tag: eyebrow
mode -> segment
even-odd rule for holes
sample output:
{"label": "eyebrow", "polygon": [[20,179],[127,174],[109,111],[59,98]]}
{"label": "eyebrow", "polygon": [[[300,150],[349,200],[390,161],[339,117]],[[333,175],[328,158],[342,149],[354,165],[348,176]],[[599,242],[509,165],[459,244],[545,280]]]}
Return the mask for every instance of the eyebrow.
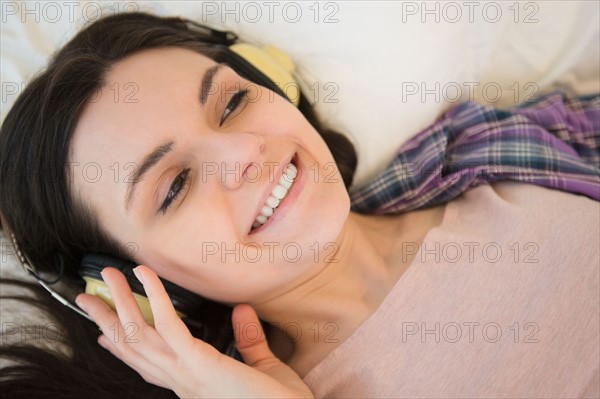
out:
{"label": "eyebrow", "polygon": [[172,140],[157,147],[149,154],[144,158],[139,168],[136,168],[130,177],[126,195],[125,204],[126,211],[129,211],[137,183],[140,182],[144,175],[163,158],[171,151],[174,145]]}
{"label": "eyebrow", "polygon": [[[144,175],[171,151],[174,145],[174,141],[169,141],[157,147],[143,159],[141,166],[134,171],[130,178],[130,182],[127,189],[125,201],[125,208],[128,213],[134,195],[137,184],[143,179]],[[221,69],[226,65],[221,63],[209,68],[205,73],[201,81],[199,97],[201,105],[205,105],[212,88],[214,78],[219,71]]]}
{"label": "eyebrow", "polygon": [[202,105],[205,105],[209,94],[210,94],[212,88],[214,76],[226,65],[222,63],[220,63],[213,66],[207,70],[202,79],[199,98]]}

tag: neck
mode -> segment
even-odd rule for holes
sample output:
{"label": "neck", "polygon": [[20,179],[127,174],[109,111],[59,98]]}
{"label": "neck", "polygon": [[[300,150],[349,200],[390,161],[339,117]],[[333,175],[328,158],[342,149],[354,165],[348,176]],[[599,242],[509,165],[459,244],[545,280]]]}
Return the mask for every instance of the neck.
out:
{"label": "neck", "polygon": [[336,243],[336,251],[324,261],[324,265],[318,273],[286,293],[261,303],[253,304],[259,316],[286,334],[286,339],[294,343],[294,355],[307,352],[316,346],[327,345],[324,350],[331,349],[337,343],[343,342],[358,326],[376,310],[396,282],[398,265],[392,265],[391,258],[386,255],[392,252],[394,234],[390,234],[393,230],[397,230],[397,220],[389,217],[368,217],[351,212]]}

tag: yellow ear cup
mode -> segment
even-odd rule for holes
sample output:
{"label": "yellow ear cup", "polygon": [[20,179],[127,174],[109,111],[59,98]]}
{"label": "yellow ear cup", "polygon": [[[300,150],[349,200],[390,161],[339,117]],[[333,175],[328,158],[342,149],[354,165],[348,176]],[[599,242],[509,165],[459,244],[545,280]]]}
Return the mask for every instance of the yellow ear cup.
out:
{"label": "yellow ear cup", "polygon": [[295,67],[293,62],[290,56],[276,47],[268,45],[261,48],[245,43],[237,43],[230,46],[229,49],[241,56],[272,80],[284,92],[291,102],[298,106],[300,102],[300,87],[293,75]]}
{"label": "yellow ear cup", "polygon": [[[82,277],[86,282],[86,286],[85,293],[97,296],[110,306],[114,310],[116,310],[112,296],[108,287],[103,281],[89,277]],[[133,292],[133,295],[141,310],[143,316],[145,320],[150,326],[154,327],[154,320],[149,301],[146,297]],[[184,317],[186,316],[177,310],[178,317]]]}

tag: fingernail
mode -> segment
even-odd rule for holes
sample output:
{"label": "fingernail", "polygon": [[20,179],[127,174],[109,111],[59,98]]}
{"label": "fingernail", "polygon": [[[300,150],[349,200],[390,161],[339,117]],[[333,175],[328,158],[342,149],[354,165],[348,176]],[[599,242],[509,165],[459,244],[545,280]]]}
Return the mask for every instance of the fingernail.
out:
{"label": "fingernail", "polygon": [[133,269],[133,271],[137,279],[143,284],[144,284],[143,280],[141,276],[141,272],[138,271],[136,266],[136,268]]}

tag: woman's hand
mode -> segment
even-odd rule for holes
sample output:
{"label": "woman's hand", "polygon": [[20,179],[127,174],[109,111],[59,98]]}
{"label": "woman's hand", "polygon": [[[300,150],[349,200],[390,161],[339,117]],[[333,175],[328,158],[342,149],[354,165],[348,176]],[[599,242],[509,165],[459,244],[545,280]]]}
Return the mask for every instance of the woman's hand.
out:
{"label": "woman's hand", "polygon": [[247,304],[238,305],[233,309],[232,322],[242,326],[253,322],[260,330],[260,339],[250,340],[242,335],[243,328],[235,328],[236,345],[246,364],[222,354],[210,345],[192,336],[183,322],[177,315],[162,284],[155,273],[147,267],[139,266],[134,271],[144,286],[155,320],[155,328],[149,326],[144,320],[141,312],[122,273],[113,268],[105,268],[101,275],[110,289],[116,306],[118,315],[99,298],[84,293],[77,297],[77,302],[96,322],[104,332],[98,339],[99,344],[139,373],[147,382],[173,390],[179,397],[246,397],[313,398],[311,391],[294,371],[274,356],[269,348],[255,311]]}

